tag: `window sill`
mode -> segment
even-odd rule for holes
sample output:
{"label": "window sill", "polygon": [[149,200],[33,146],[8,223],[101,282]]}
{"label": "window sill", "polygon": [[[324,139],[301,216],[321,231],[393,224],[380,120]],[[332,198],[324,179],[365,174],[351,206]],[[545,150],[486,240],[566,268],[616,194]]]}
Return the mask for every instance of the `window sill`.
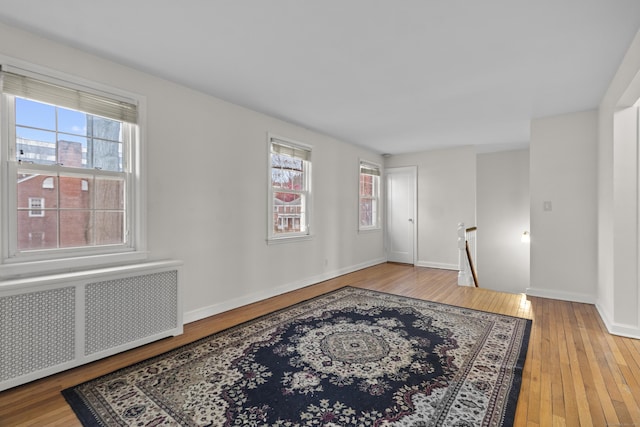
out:
{"label": "window sill", "polygon": [[279,244],[290,243],[300,241],[305,241],[313,239],[313,234],[308,234],[306,235],[300,235],[281,237],[276,237],[268,238],[266,241],[268,245]]}
{"label": "window sill", "polygon": [[383,228],[379,227],[372,227],[370,228],[362,228],[358,229],[358,233],[361,234],[367,234],[377,232],[381,232]]}
{"label": "window sill", "polygon": [[65,272],[88,270],[96,268],[101,268],[146,260],[148,256],[148,252],[140,251],[132,251],[130,252],[120,252],[116,253],[46,260],[13,262],[0,265],[0,280],[47,274],[55,274]]}

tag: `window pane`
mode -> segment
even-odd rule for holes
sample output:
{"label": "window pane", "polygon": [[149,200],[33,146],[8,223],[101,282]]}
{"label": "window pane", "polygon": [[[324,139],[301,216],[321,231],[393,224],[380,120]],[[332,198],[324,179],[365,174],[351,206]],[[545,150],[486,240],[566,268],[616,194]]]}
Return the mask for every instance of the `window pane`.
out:
{"label": "window pane", "polygon": [[93,245],[93,241],[92,212],[88,210],[65,210],[59,212],[60,218],[60,248],[79,247]]}
{"label": "window pane", "polygon": [[274,188],[288,189],[297,190],[303,190],[303,172],[299,171],[280,169],[272,169],[272,184]]}
{"label": "window pane", "polygon": [[291,189],[300,190],[304,189],[304,172],[303,168],[304,164],[302,160],[295,159],[285,155],[272,154],[272,186],[275,188]]}
{"label": "window pane", "polygon": [[30,207],[29,198],[42,198],[46,208],[57,208],[57,192],[55,189],[57,186],[57,177],[49,175],[42,174],[24,173],[18,170],[17,181],[17,208],[26,209]]}
{"label": "window pane", "polygon": [[360,204],[360,226],[374,226],[374,201],[371,199],[361,199]]}
{"label": "window pane", "polygon": [[[361,166],[360,181],[360,188],[359,227],[364,228],[370,228],[379,227],[378,208],[378,203],[380,192],[380,176],[374,173],[378,172],[369,173],[363,172],[363,168]],[[367,169],[370,171],[377,171],[377,169]]]}
{"label": "window pane", "polygon": [[95,208],[100,209],[123,210],[125,206],[124,197],[125,199],[125,184],[124,179],[116,179],[96,178],[95,183]]}
{"label": "window pane", "polygon": [[295,232],[302,232],[306,231],[305,213],[303,208],[304,202],[304,196],[300,194],[281,192],[276,192],[274,195],[273,231],[277,234]]}
{"label": "window pane", "polygon": [[58,107],[58,131],[66,133],[84,136],[87,136],[87,114],[82,112]]}
{"label": "window pane", "polygon": [[16,152],[17,160],[29,161],[38,164],[52,164],[56,163],[56,136],[55,132],[51,132],[18,127],[16,127]]}
{"label": "window pane", "polygon": [[20,209],[17,213],[17,247],[19,251],[57,248],[57,212],[54,210],[45,210],[43,216],[29,216],[30,210],[24,210]]}
{"label": "window pane", "polygon": [[360,195],[370,197],[378,197],[379,193],[379,176],[376,176],[368,174],[360,174]]}
{"label": "window pane", "polygon": [[81,168],[89,166],[87,163],[87,138],[73,135],[59,134],[58,147],[58,162],[67,167],[76,167]]}
{"label": "window pane", "polygon": [[91,187],[91,177],[69,176],[59,176],[60,209],[90,209],[92,200]]}
{"label": "window pane", "polygon": [[373,177],[372,175],[362,174],[360,176],[360,192],[361,196],[372,196],[373,194],[373,184],[372,186]]}
{"label": "window pane", "polygon": [[52,130],[56,129],[56,121],[55,108],[54,106],[16,97],[15,100],[15,104],[16,124],[31,127],[42,129]]}
{"label": "window pane", "polygon": [[118,142],[108,141],[97,139],[93,139],[92,149],[93,163],[93,167],[105,170],[118,172],[123,171],[122,148],[122,144]]}
{"label": "window pane", "polygon": [[95,116],[87,115],[87,136],[115,142],[123,142],[122,133],[122,122]]}
{"label": "window pane", "polygon": [[112,212],[81,210],[65,210],[60,212],[60,248],[79,247],[97,245],[120,244],[124,243],[124,212]]}
{"label": "window pane", "polygon": [[95,213],[96,224],[95,227],[95,235],[96,245],[119,244],[124,243],[124,212],[101,212],[99,211]]}
{"label": "window pane", "polygon": [[380,177],[378,176],[373,176],[372,179],[372,195],[376,198],[380,196]]}

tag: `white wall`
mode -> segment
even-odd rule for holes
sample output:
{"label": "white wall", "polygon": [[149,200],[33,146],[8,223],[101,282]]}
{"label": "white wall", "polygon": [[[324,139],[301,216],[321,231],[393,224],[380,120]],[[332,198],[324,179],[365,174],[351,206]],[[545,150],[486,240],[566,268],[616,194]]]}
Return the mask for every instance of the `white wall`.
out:
{"label": "white wall", "polygon": [[477,258],[476,262],[479,284],[483,288],[513,293],[524,293],[529,286],[530,264],[530,245],[521,241],[522,232],[530,230],[529,157],[529,149],[477,154]]}
{"label": "white wall", "polygon": [[[531,227],[531,283],[527,293],[536,296],[594,303],[596,298],[597,256],[597,174],[597,111],[587,111],[533,120],[531,128],[530,157]],[[544,204],[551,201],[551,211],[544,211]]]}
{"label": "white wall", "polygon": [[598,290],[597,307],[610,332],[640,338],[640,294],[638,272],[638,191],[639,187],[638,176],[640,169],[638,162],[638,109],[629,108],[640,99],[640,31],[636,36],[608,88],[599,107],[598,176]]}
{"label": "white wall", "polygon": [[385,167],[417,166],[418,181],[417,185],[418,201],[417,206],[418,216],[417,227],[418,231],[417,258],[416,265],[430,267],[452,269],[458,269],[457,224],[463,221],[467,227],[476,225],[475,205],[476,199],[476,154],[472,147],[459,148],[390,156],[385,161]]}
{"label": "white wall", "polygon": [[[148,205],[147,234],[151,260],[170,258],[184,261],[183,275],[185,320],[189,321],[385,260],[382,231],[357,234],[359,157],[381,164],[383,159],[372,152],[217,99],[164,80],[0,24],[0,54],[146,96],[147,106],[146,152],[147,157]],[[294,243],[267,245],[267,131],[313,145],[313,239]]]}

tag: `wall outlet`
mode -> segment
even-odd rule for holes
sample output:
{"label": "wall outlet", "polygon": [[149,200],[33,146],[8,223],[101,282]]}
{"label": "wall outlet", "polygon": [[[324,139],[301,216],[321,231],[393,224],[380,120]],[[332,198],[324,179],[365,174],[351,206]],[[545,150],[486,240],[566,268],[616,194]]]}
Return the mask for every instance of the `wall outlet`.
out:
{"label": "wall outlet", "polygon": [[550,201],[544,201],[543,204],[543,210],[546,211],[552,211],[552,202]]}

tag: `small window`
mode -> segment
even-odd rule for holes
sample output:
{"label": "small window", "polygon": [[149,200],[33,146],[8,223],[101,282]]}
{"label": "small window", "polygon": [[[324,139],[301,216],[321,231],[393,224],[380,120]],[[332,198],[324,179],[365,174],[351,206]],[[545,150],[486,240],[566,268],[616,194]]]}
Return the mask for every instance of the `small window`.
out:
{"label": "small window", "polygon": [[372,163],[364,162],[360,162],[359,187],[359,230],[380,229],[380,211],[379,207],[380,191],[380,166]]}
{"label": "small window", "polygon": [[269,226],[268,239],[273,240],[283,238],[308,236],[310,232],[310,212],[311,185],[310,181],[311,161],[311,148],[285,139],[269,137],[269,178],[270,182],[269,213]]}
{"label": "small window", "polygon": [[30,197],[28,200],[29,211],[28,216],[31,217],[44,217],[44,198]]}
{"label": "small window", "polygon": [[54,189],[54,181],[52,177],[47,177],[49,178],[44,179],[42,184],[42,188],[45,189]]}

